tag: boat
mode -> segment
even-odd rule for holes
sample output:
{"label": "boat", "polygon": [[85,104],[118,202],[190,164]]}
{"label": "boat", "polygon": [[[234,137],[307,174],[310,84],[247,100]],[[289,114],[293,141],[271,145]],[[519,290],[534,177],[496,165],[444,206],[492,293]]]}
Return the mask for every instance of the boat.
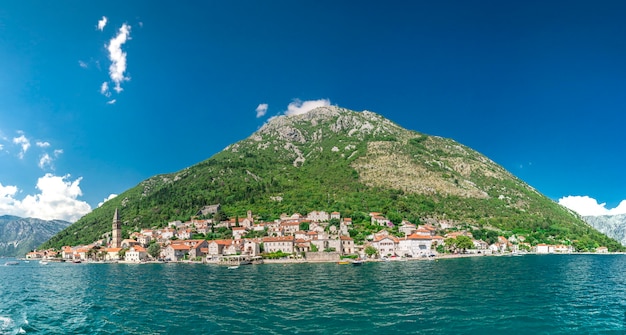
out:
{"label": "boat", "polygon": [[7,261],[9,262],[5,262],[5,266],[16,265],[17,265],[20,263],[16,261]]}
{"label": "boat", "polygon": [[76,264],[81,263],[81,260],[77,259],[72,261],[72,262]]}
{"label": "boat", "polygon": [[352,261],[352,265],[357,266],[359,266],[363,264],[364,262],[364,260],[360,259],[355,259]]}
{"label": "boat", "polygon": [[239,265],[234,265],[232,266],[228,266],[229,271],[230,270],[237,269],[239,268]]}
{"label": "boat", "polygon": [[39,262],[41,265],[47,265],[48,263],[48,261],[42,260]]}
{"label": "boat", "polygon": [[337,264],[342,265],[350,264],[350,262],[346,260],[340,260],[342,261],[338,261]]}

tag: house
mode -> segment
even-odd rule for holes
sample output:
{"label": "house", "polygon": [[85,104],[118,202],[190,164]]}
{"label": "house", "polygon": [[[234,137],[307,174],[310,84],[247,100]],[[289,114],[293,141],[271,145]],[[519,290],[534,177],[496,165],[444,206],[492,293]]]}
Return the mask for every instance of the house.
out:
{"label": "house", "polygon": [[179,229],[175,234],[175,236],[179,239],[184,240],[191,239],[192,235],[192,230],[190,229]]}
{"label": "house", "polygon": [[139,244],[140,245],[146,247],[149,245],[152,239],[151,236],[144,235],[140,235],[139,237],[138,235],[137,241]]}
{"label": "house", "polygon": [[565,245],[561,244],[559,245],[555,245],[554,248],[554,252],[559,253],[570,253],[574,252],[574,247],[570,245]]}
{"label": "house", "polygon": [[343,218],[342,221],[343,224],[348,225],[352,225],[352,218]]}
{"label": "house", "polygon": [[410,235],[415,231],[417,230],[417,226],[407,221],[403,221],[400,226],[399,229],[400,232],[405,234],[405,236],[409,236]]}
{"label": "house", "polygon": [[596,253],[608,253],[608,248],[604,246],[599,246],[601,247],[596,248]]}
{"label": "house", "polygon": [[323,222],[328,221],[330,217],[329,214],[323,211],[315,211],[311,212],[307,215],[307,219],[314,222]]}
{"label": "house", "polygon": [[182,244],[171,244],[164,248],[161,253],[164,258],[169,261],[179,261],[184,259],[189,253],[190,248],[188,245]]}
{"label": "house", "polygon": [[105,259],[109,261],[116,261],[121,259],[119,252],[123,249],[121,248],[107,248],[106,251]]}
{"label": "house", "polygon": [[232,240],[225,239],[227,240],[216,240],[208,241],[208,255],[211,256],[215,256],[222,255],[223,253],[224,247],[228,246],[232,244]]}
{"label": "house", "polygon": [[121,243],[121,248],[127,249],[135,245],[136,245],[140,244],[135,240],[131,239],[123,239]]}
{"label": "house", "polygon": [[402,256],[406,256],[417,257],[423,255],[427,255],[431,253],[432,245],[432,240],[431,236],[414,233],[402,239],[399,239],[397,247],[397,253]]}
{"label": "house", "polygon": [[545,244],[542,243],[535,246],[535,252],[540,254],[553,253],[554,251],[554,246]]}
{"label": "house", "polygon": [[232,234],[234,239],[239,239],[246,235],[247,233],[247,228],[245,227],[233,227],[232,230]]}
{"label": "house", "polygon": [[374,225],[386,226],[388,222],[387,218],[383,217],[385,216],[378,215],[375,215],[371,216],[371,224]]}
{"label": "house", "polygon": [[352,254],[356,253],[354,241],[353,239],[347,236],[340,236],[341,248],[340,252],[343,254]]}
{"label": "house", "polygon": [[330,219],[335,219],[339,220],[340,218],[340,212],[338,212],[334,211],[336,212],[331,212],[330,217]]}
{"label": "house", "polygon": [[253,256],[258,256],[260,253],[260,240],[256,239],[245,239],[244,242],[243,247],[242,254],[245,254]]}
{"label": "house", "polygon": [[300,230],[300,222],[281,222],[280,227],[284,235],[294,235],[296,231]]}
{"label": "house", "polygon": [[294,247],[296,252],[309,252],[310,250],[310,245],[311,245],[310,241],[304,239],[300,239],[296,238]]}
{"label": "house", "polygon": [[263,238],[264,252],[269,253],[281,251],[285,253],[294,253],[294,244],[295,240],[293,236],[284,236],[282,237],[267,237]]}
{"label": "house", "polygon": [[341,253],[342,248],[341,239],[331,239],[325,234],[318,234],[318,238],[310,241],[310,243],[316,246],[319,251],[333,251]]}
{"label": "house", "polygon": [[383,256],[396,255],[397,248],[399,241],[396,237],[388,235],[389,236],[384,236],[376,238],[372,241],[372,246],[377,250],[379,255]]}
{"label": "house", "polygon": [[146,249],[141,246],[137,245],[132,247],[125,253],[125,261],[140,262],[145,260],[149,257],[148,256]]}
{"label": "house", "polygon": [[[194,258],[206,256],[206,252],[208,251],[208,242],[205,240],[190,240],[189,247],[189,255],[190,259],[194,259]],[[204,249],[205,251],[202,250]]]}
{"label": "house", "polygon": [[310,231],[306,233],[306,238],[304,239],[311,240],[316,240],[318,237],[318,232],[314,231]]}

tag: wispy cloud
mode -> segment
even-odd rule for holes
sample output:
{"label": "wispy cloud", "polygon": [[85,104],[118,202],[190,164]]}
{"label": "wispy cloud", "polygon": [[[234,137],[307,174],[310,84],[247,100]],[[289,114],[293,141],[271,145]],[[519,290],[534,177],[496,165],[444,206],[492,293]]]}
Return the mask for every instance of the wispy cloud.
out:
{"label": "wispy cloud", "polygon": [[116,103],[116,99],[113,99],[106,102],[106,103],[110,105],[112,105]]}
{"label": "wispy cloud", "polygon": [[52,159],[48,153],[44,153],[40,158],[38,165],[40,169],[44,169],[47,167],[51,167],[52,163]]}
{"label": "wispy cloud", "polygon": [[297,115],[305,113],[313,109],[320,107],[326,107],[331,105],[330,100],[328,99],[310,100],[306,101],[302,101],[296,98],[294,101],[289,104],[287,110],[283,113],[288,116],[291,115]]}
{"label": "wispy cloud", "polygon": [[256,109],[256,117],[258,118],[262,117],[267,113],[268,109],[268,104],[264,103],[260,104],[259,104]]}
{"label": "wispy cloud", "polygon": [[17,145],[21,146],[21,150],[18,155],[19,159],[23,159],[26,152],[27,152],[31,145],[29,140],[27,139],[22,131],[18,131],[18,133],[21,136],[13,138],[13,143]]}
{"label": "wispy cloud", "polygon": [[567,196],[559,199],[558,203],[574,211],[583,216],[592,216],[609,215],[626,214],[626,200],[621,201],[617,207],[610,209],[606,207],[606,203],[600,203],[595,199],[588,196]]}
{"label": "wispy cloud", "polygon": [[52,157],[49,153],[45,153],[41,155],[39,160],[38,165],[40,169],[44,170],[47,168],[54,170],[54,168],[53,161],[59,157],[63,152],[63,150],[61,149],[57,149],[53,151],[53,155]]}
{"label": "wispy cloud", "polygon": [[88,64],[85,62],[81,60],[79,60],[78,63],[80,67],[85,69],[88,68]]}
{"label": "wispy cloud", "polygon": [[118,94],[123,90],[121,86],[122,82],[130,80],[129,78],[124,75],[127,67],[126,58],[126,53],[122,51],[121,46],[130,39],[130,35],[131,25],[123,24],[119,30],[118,35],[111,39],[107,47],[111,64],[109,67],[109,74],[112,81],[115,85],[114,89]]}
{"label": "wispy cloud", "polygon": [[74,222],[84,215],[90,212],[91,208],[89,204],[77,198],[83,195],[79,185],[82,178],[70,181],[70,175],[58,176],[48,173],[38,179],[36,187],[39,191],[39,194],[29,195],[20,200],[16,196],[19,192],[18,187],[9,185],[3,186],[0,182],[0,212],[23,217],[30,217],[44,219],[48,220],[53,219],[60,219]]}
{"label": "wispy cloud", "polygon": [[48,142],[37,141],[36,144],[36,146],[42,148],[46,148],[50,146],[50,143]]}
{"label": "wispy cloud", "polygon": [[108,97],[112,96],[111,95],[111,93],[109,89],[108,82],[103,82],[100,89],[100,93],[105,96]]}
{"label": "wispy cloud", "polygon": [[98,21],[97,26],[96,25],[97,30],[102,31],[106,25],[108,21],[107,17],[103,16],[102,15],[102,19]]}

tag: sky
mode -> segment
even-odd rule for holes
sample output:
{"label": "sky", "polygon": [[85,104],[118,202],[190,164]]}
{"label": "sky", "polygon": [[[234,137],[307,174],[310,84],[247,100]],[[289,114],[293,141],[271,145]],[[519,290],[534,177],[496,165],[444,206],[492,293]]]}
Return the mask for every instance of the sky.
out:
{"label": "sky", "polygon": [[319,1],[166,1],[22,1],[0,3],[0,214],[73,221],[152,175],[175,172],[207,159],[230,144],[248,137],[273,116],[300,113],[321,105],[335,105],[358,111],[371,110],[411,130],[453,139],[484,154],[551,199],[585,215],[626,214],[626,130],[626,1]]}

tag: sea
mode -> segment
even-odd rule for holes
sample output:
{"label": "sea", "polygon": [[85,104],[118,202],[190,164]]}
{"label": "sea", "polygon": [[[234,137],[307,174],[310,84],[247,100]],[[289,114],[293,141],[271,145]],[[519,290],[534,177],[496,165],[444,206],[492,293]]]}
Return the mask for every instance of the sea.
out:
{"label": "sea", "polygon": [[526,255],[521,257],[479,257],[416,261],[368,262],[360,266],[319,263],[245,265],[233,270],[219,265],[173,263],[159,264],[92,264],[52,263],[42,265],[34,261],[5,266],[6,259],[0,259],[0,334],[477,334],[626,334],[626,255]]}

